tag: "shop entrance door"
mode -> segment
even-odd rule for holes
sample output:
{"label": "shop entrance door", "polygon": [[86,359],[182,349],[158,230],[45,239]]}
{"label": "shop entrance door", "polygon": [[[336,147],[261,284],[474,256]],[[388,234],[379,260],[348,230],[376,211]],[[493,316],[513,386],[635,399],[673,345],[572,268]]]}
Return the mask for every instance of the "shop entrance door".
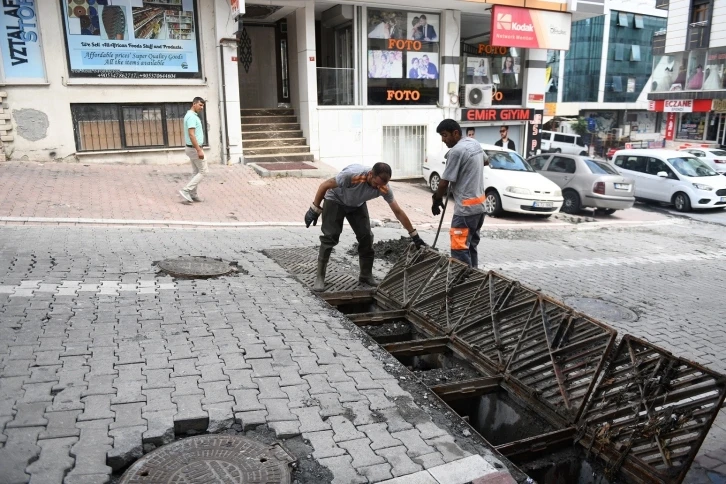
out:
{"label": "shop entrance door", "polygon": [[238,50],[239,87],[241,105],[243,109],[257,108],[275,108],[290,102],[288,62],[288,47],[286,22],[282,21],[274,24],[244,25],[241,33]]}
{"label": "shop entrance door", "polygon": [[718,125],[718,133],[716,139],[721,146],[726,145],[726,113],[718,113],[714,115],[717,117],[715,121]]}

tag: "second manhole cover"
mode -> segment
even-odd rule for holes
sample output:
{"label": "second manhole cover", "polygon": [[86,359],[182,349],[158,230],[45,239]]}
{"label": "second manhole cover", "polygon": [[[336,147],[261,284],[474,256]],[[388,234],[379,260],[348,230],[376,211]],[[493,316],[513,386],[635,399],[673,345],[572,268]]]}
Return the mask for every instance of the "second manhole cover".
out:
{"label": "second manhole cover", "polygon": [[163,272],[176,277],[205,278],[222,276],[233,272],[236,268],[228,261],[202,256],[196,257],[182,257],[160,261],[156,264]]}
{"label": "second manhole cover", "polygon": [[565,299],[565,303],[571,306],[578,311],[597,319],[608,322],[632,322],[638,320],[638,315],[631,310],[623,306],[596,298],[584,297],[572,297]]}
{"label": "second manhole cover", "polygon": [[243,484],[290,484],[289,464],[294,460],[279,444],[269,447],[245,437],[233,435],[205,435],[182,439],[157,449],[141,458],[124,473],[119,484],[143,483],[148,484],[203,484],[232,482]]}

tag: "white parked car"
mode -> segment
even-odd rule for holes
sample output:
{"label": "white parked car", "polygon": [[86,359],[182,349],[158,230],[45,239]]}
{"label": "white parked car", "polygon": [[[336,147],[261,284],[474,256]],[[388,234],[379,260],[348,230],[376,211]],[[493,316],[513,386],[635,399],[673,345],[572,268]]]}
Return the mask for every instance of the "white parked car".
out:
{"label": "white parked car", "polygon": [[721,149],[705,148],[687,148],[680,151],[689,153],[699,158],[700,160],[705,162],[719,174],[726,175],[726,151]]}
{"label": "white parked car", "polygon": [[[482,144],[481,146],[489,157],[489,166],[484,166],[484,176],[486,199],[485,206],[487,215],[498,216],[505,212],[531,213],[546,217],[560,210],[563,202],[562,192],[558,186],[533,170],[529,164],[517,153],[494,145]],[[424,177],[433,192],[437,188],[446,164],[445,156],[449,149],[445,147],[438,154],[427,158],[423,166]]]}
{"label": "white parked car", "polygon": [[720,175],[700,159],[681,151],[645,149],[619,150],[614,157],[614,164],[621,173],[635,180],[635,197],[673,204],[678,211],[686,212],[694,208],[704,209],[726,207],[726,177]]}

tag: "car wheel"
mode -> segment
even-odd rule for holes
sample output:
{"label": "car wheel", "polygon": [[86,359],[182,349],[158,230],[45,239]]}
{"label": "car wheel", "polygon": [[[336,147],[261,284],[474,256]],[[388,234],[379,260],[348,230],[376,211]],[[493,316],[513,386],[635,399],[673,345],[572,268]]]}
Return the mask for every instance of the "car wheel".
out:
{"label": "car wheel", "polygon": [[552,150],[553,153],[561,153],[561,149],[557,148],[557,149]]}
{"label": "car wheel", "polygon": [[679,192],[674,195],[673,203],[677,211],[682,212],[687,212],[691,211],[691,203],[688,195],[682,192]]}
{"label": "car wheel", "polygon": [[614,209],[596,209],[597,213],[605,215],[611,215],[617,211]]}
{"label": "car wheel", "polygon": [[563,194],[564,201],[561,210],[566,213],[575,214],[579,212],[581,208],[581,203],[579,195],[575,191],[571,190],[566,190]]}
{"label": "car wheel", "polygon": [[429,181],[429,185],[430,189],[435,193],[437,189],[441,179],[439,175],[438,174],[434,172],[430,177]]}
{"label": "car wheel", "polygon": [[487,215],[496,217],[500,216],[503,212],[501,202],[501,198],[496,190],[490,190],[486,193],[485,206],[485,210]]}

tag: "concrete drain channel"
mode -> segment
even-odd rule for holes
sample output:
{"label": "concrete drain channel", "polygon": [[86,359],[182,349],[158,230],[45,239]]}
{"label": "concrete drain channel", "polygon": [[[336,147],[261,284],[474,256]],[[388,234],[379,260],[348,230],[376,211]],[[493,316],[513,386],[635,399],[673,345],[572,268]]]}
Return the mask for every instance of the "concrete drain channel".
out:
{"label": "concrete drain channel", "polygon": [[[496,272],[473,269],[429,249],[405,252],[377,288],[365,288],[347,279],[343,282],[336,280],[320,296],[350,319],[404,365],[471,429],[538,483],[681,483],[726,398],[726,377],[626,333],[617,341],[616,329]],[[314,248],[265,250],[263,252],[310,287],[317,252]],[[333,264],[332,273],[351,276],[351,272]],[[605,313],[628,317],[627,313],[604,307]]]}

